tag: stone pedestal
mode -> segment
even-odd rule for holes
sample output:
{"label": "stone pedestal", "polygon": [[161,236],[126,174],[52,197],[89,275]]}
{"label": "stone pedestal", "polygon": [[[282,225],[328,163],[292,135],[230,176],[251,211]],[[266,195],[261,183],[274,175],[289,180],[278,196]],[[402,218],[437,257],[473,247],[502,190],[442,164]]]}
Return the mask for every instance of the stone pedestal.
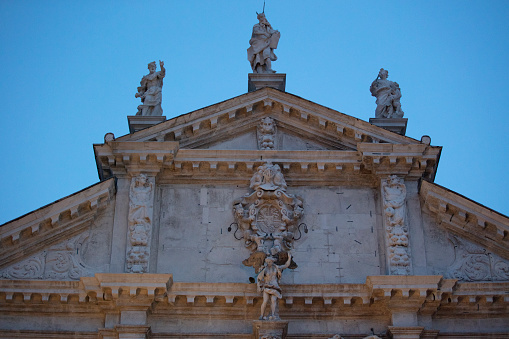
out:
{"label": "stone pedestal", "polygon": [[385,129],[390,131],[401,135],[405,135],[406,131],[407,123],[408,119],[406,118],[371,118],[370,117],[369,122],[374,125]]}
{"label": "stone pedestal", "polygon": [[253,339],[285,339],[287,334],[288,326],[288,321],[278,320],[279,321],[258,320],[254,320],[253,323]]}
{"label": "stone pedestal", "polygon": [[248,92],[252,92],[262,88],[269,87],[274,88],[281,91],[285,92],[286,78],[286,74],[282,73],[271,73],[273,74],[267,73],[268,74],[262,73],[249,73],[248,76]]}
{"label": "stone pedestal", "polygon": [[424,329],[424,327],[403,327],[389,326],[388,329],[392,339],[420,339],[420,337]]}
{"label": "stone pedestal", "polygon": [[115,328],[118,334],[118,338],[121,339],[144,339],[148,338],[150,330],[150,326],[137,325],[116,325]]}
{"label": "stone pedestal", "polygon": [[166,116],[145,116],[138,115],[134,116],[127,116],[128,120],[129,128],[130,133],[133,133],[148,127],[155,125],[164,121],[166,121]]}

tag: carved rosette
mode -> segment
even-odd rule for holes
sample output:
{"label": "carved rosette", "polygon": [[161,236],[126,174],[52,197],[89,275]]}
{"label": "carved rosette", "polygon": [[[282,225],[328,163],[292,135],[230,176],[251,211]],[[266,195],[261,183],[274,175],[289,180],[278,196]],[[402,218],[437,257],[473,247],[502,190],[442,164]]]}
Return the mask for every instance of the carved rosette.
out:
{"label": "carved rosette", "polygon": [[409,244],[408,235],[408,231],[405,220],[406,212],[406,187],[403,180],[396,175],[392,175],[382,182],[382,191],[384,214],[384,222],[386,233],[386,237],[388,248],[388,254],[390,273],[394,275],[407,275],[411,274],[411,266]]}
{"label": "carved rosette", "polygon": [[276,125],[274,120],[270,117],[266,117],[261,119],[261,121],[257,128],[258,146],[259,150],[271,150],[276,149]]}
{"label": "carved rosette", "polygon": [[451,235],[450,239],[454,246],[455,250],[455,260],[445,275],[447,278],[451,278],[469,282],[482,281],[505,281],[509,280],[509,262],[492,253],[488,253],[484,248],[472,244]]}
{"label": "carved rosette", "polygon": [[128,221],[128,242],[126,258],[126,270],[130,273],[147,273],[149,266],[150,244],[152,224],[153,204],[154,189],[155,183],[155,178],[146,176],[144,173],[132,178],[129,195],[130,199]]}
{"label": "carved rosette", "polygon": [[252,252],[251,257],[243,262],[246,266],[255,266],[257,274],[266,256],[279,257],[278,262],[284,263],[287,258],[285,254],[292,249],[295,235],[298,229],[298,222],[303,214],[303,204],[302,200],[286,192],[287,185],[279,166],[268,163],[259,167],[251,179],[250,186],[254,191],[234,203],[233,209],[236,221],[242,234],[245,244]]}

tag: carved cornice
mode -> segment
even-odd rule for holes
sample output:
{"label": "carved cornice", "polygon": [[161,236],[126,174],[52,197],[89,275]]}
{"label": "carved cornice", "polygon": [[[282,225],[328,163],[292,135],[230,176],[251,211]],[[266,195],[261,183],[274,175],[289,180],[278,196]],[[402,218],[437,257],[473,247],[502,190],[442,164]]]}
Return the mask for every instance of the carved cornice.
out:
{"label": "carved cornice", "polygon": [[113,141],[103,144],[98,144],[94,145],[94,150],[100,178],[113,176],[120,177],[125,176],[129,173],[134,175],[142,172],[147,173],[151,172],[157,174],[164,164],[167,166],[173,163],[173,159],[179,147],[179,142],[122,142]]}
{"label": "carved cornice", "polygon": [[332,180],[344,179],[350,181],[356,178],[365,182],[370,180],[375,187],[379,177],[395,173],[413,179],[433,176],[438,158],[439,148],[430,148],[420,144],[412,145],[399,145],[359,143],[359,151],[334,150],[296,151],[274,150],[222,150],[200,149],[179,149],[178,142],[110,142],[105,145],[95,145],[96,157],[104,177],[113,175],[120,177],[141,172],[158,174],[161,180],[168,176],[174,178],[182,177],[195,179],[222,180],[249,180],[255,168],[262,165],[267,161],[280,165],[284,174],[289,176],[289,180],[296,180],[302,184],[322,181],[328,177]]}
{"label": "carved cornice", "polygon": [[443,187],[423,180],[420,187],[420,194],[426,207],[436,216],[438,223],[448,229],[452,232],[468,239],[483,246],[504,258],[509,260],[509,218],[477,203]]}
{"label": "carved cornice", "polygon": [[363,163],[366,168],[381,176],[394,174],[407,176],[414,179],[423,177],[431,179],[434,178],[440,155],[441,147],[430,146],[423,144],[407,144],[403,145],[399,144],[363,143],[358,143],[357,148],[362,154]]}
{"label": "carved cornice", "polygon": [[[261,302],[261,296],[256,290],[255,284],[231,283],[173,283],[171,274],[98,274],[93,277],[83,277],[79,282],[61,281],[0,280],[0,310],[6,311],[14,309],[26,311],[41,312],[41,305],[52,305],[48,311],[59,312],[85,311],[108,312],[120,311],[124,309],[151,309],[154,316],[170,314],[202,316],[210,317],[212,313],[217,317],[227,314],[233,318],[249,316],[258,317],[258,306]],[[360,314],[364,316],[382,316],[388,312],[411,311],[423,314],[475,316],[488,314],[508,317],[509,298],[507,294],[509,283],[460,283],[451,279],[443,279],[439,276],[369,276],[364,284],[281,285],[284,292],[284,308],[281,312],[291,318],[307,318],[311,307],[315,316],[326,317],[337,316],[337,308],[344,309],[345,315]],[[214,313],[210,311],[210,307],[215,307]]]}
{"label": "carved cornice", "polygon": [[82,295],[84,292],[89,301],[95,301],[101,299],[108,301],[115,301],[122,298],[131,298],[148,299],[150,304],[155,300],[161,298],[167,294],[173,283],[173,279],[171,274],[135,274],[131,273],[127,274],[98,273],[93,277],[82,277],[80,286]]}
{"label": "carved cornice", "polygon": [[78,232],[90,224],[98,213],[106,207],[115,196],[115,182],[113,178],[87,188],[5,224],[0,227],[0,268],[9,265],[23,257],[33,254],[45,247],[55,243]]}

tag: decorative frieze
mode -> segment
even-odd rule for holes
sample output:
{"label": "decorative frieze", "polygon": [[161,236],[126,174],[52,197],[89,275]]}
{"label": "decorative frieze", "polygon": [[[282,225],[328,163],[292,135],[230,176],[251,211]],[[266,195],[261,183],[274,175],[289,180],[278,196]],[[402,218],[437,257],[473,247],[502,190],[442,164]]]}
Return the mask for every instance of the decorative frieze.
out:
{"label": "decorative frieze", "polygon": [[388,255],[390,274],[397,275],[407,275],[411,274],[411,266],[408,233],[406,222],[406,187],[403,180],[395,175],[390,175],[387,179],[382,181],[382,191],[384,214],[384,224],[386,233],[386,237],[388,249]]}
{"label": "decorative frieze", "polygon": [[155,178],[140,173],[138,176],[132,178],[129,195],[128,234],[128,242],[126,258],[126,271],[132,273],[147,273],[149,267],[150,245],[153,209],[153,201],[155,182]]}

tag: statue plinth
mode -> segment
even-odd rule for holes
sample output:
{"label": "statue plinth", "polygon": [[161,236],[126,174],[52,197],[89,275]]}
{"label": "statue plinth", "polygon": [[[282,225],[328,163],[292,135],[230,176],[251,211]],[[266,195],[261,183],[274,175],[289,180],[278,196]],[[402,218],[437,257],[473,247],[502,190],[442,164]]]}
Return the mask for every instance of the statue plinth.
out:
{"label": "statue plinth", "polygon": [[390,131],[404,136],[406,132],[407,123],[408,119],[406,118],[370,118],[369,121],[372,124]]}
{"label": "statue plinth", "polygon": [[130,133],[133,133],[143,129],[146,128],[150,127],[159,123],[166,121],[166,116],[147,116],[137,115],[135,116],[127,116],[128,120],[129,128]]}
{"label": "statue plinth", "polygon": [[270,338],[285,339],[287,335],[288,327],[288,321],[278,320],[273,321],[261,320],[254,320],[253,323],[253,338],[255,339]]}
{"label": "statue plinth", "polygon": [[266,87],[270,87],[284,92],[286,83],[286,74],[282,73],[248,73],[248,92],[252,92]]}

